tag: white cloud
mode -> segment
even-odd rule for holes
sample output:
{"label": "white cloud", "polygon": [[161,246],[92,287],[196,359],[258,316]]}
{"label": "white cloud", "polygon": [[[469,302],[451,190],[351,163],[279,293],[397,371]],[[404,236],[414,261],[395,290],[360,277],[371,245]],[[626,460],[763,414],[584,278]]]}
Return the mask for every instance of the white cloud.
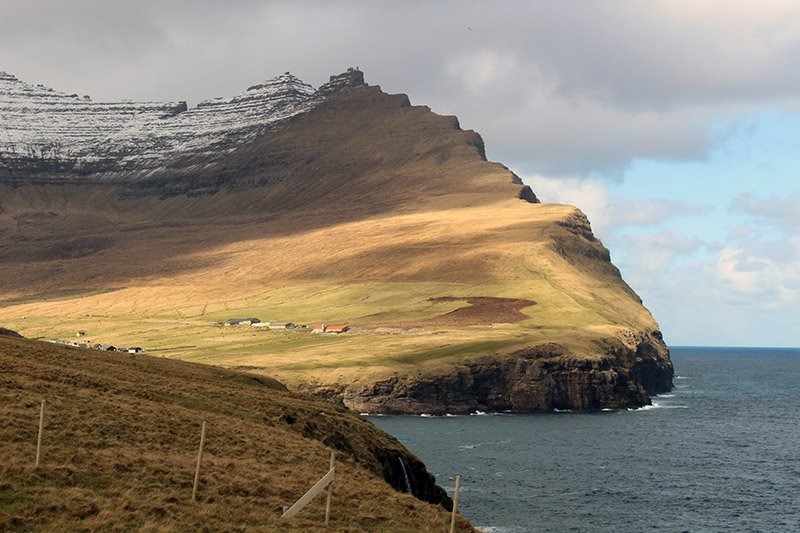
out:
{"label": "white cloud", "polygon": [[596,233],[601,236],[608,235],[621,228],[657,226],[677,217],[703,215],[711,210],[711,206],[698,202],[681,202],[660,198],[636,197],[625,196],[612,192],[613,185],[599,180],[570,178],[549,178],[541,176],[525,177],[525,182],[531,185],[541,200],[547,202],[572,204],[580,207],[591,220]]}
{"label": "white cloud", "polygon": [[476,93],[480,93],[489,85],[495,83],[501,83],[517,65],[515,54],[511,51],[500,52],[491,50],[484,50],[473,54],[463,55],[449,62],[446,68],[448,74],[459,79],[465,91]]}

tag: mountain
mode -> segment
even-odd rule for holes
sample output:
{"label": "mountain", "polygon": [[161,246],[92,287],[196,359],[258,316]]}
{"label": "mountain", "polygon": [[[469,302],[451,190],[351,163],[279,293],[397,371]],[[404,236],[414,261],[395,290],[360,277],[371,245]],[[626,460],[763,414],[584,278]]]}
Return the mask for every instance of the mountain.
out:
{"label": "mountain", "polygon": [[[252,88],[236,98],[211,101],[186,110],[178,104],[95,104],[28,85],[5,73],[0,110],[6,140],[0,160],[0,322],[33,337],[67,337],[84,330],[94,341],[139,346],[160,355],[233,367],[278,378],[293,389],[313,392],[360,411],[402,413],[621,408],[648,404],[651,395],[670,389],[673,369],[657,323],[611,262],[608,250],[593,236],[588,219],[576,207],[544,203],[505,166],[487,161],[480,135],[462,130],[456,118],[439,115],[366,83],[361,72],[352,68],[315,91],[287,73]],[[286,331],[215,325],[235,316],[310,326]],[[341,335],[310,333],[314,323],[348,324],[351,330]],[[68,125],[100,121],[114,132],[83,133]]]}
{"label": "mountain", "polygon": [[[444,508],[453,506],[443,489],[437,486],[423,464],[394,439],[360,417],[325,401],[291,393],[274,380],[202,365],[145,356],[74,349],[10,336],[0,329],[0,365],[3,369],[0,407],[4,421],[0,430],[3,459],[0,463],[0,528],[4,531],[145,530],[256,530],[324,531],[325,497],[319,496],[291,522],[280,520],[281,510],[299,498],[328,470],[331,451],[336,450],[336,469],[331,510],[331,526],[338,531],[380,531],[445,530],[451,518]],[[204,420],[207,426],[197,503],[191,500],[201,425]],[[41,400],[46,401],[41,464],[34,470]],[[460,519],[459,531],[473,531],[466,520]],[[403,493],[408,484],[414,494]]]}

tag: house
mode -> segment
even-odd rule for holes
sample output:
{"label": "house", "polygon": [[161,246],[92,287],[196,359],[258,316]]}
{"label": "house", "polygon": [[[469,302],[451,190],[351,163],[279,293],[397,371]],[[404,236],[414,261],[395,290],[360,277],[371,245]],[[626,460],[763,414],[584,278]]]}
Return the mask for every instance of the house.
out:
{"label": "house", "polygon": [[255,323],[251,323],[251,327],[256,328],[270,328],[270,323],[268,322],[257,322]]}
{"label": "house", "polygon": [[315,324],[312,331],[314,333],[324,333],[326,330],[326,325],[324,324]]}
{"label": "house", "polygon": [[272,330],[278,330],[295,329],[296,325],[290,322],[288,323],[284,323],[270,322],[268,327]]}
{"label": "house", "polygon": [[143,351],[141,347],[131,347],[133,348],[128,348],[127,351],[129,353],[134,353],[132,354],[140,353]]}
{"label": "house", "polygon": [[257,318],[230,318],[225,323],[226,326],[249,325],[262,322]]}

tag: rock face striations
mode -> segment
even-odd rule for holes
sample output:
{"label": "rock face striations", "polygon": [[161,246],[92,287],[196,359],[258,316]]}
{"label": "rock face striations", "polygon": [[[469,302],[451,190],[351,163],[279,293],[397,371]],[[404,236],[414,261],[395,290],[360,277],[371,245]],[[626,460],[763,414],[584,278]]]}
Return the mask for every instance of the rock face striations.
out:
{"label": "rock face striations", "polygon": [[[105,343],[140,342],[124,335],[136,330],[169,357],[189,358],[277,377],[291,388],[314,392],[359,411],[409,413],[487,410],[547,411],[555,408],[589,410],[640,406],[672,386],[672,366],[659,327],[634,291],[623,280],[583,213],[573,206],[540,203],[534,191],[503,165],[487,161],[481,136],[461,128],[456,117],[442,116],[365,83],[362,71],[350,69],[316,89],[286,73],[229,98],[210,100],[189,109],[184,103],[94,103],[86,97],[62,94],[0,73],[0,321],[28,337],[59,336],[105,324],[101,330],[119,332]],[[314,335],[308,327],[282,333],[254,333],[211,327],[233,315],[300,324],[348,324],[351,330],[340,335]]]}
{"label": "rock face striations", "polygon": [[13,176],[27,173],[70,174],[123,177],[141,177],[165,171],[186,170],[216,160],[293,116],[307,111],[331,95],[344,88],[363,84],[363,72],[351,70],[332,78],[317,91],[288,72],[249,88],[240,95],[203,101],[189,110],[185,102],[93,102],[88,96],[68,95],[40,85],[30,85],[5,72],[0,72],[0,123],[4,125],[0,135],[0,167]]}

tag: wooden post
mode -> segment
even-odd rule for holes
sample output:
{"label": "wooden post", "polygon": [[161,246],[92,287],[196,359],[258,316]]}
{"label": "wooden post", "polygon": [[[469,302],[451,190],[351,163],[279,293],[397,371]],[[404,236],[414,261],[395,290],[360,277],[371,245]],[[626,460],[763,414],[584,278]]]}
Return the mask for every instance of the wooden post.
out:
{"label": "wooden post", "polygon": [[38,468],[41,458],[41,449],[42,443],[44,422],[45,410],[45,400],[43,399],[41,403],[39,426],[38,436],[37,443],[37,448],[35,462],[35,468]]}
{"label": "wooden post", "polygon": [[206,431],[206,423],[204,420],[202,424],[200,443],[197,460],[196,470],[195,475],[193,488],[192,495],[192,501],[196,501],[196,497],[198,488],[203,451],[205,439]]}
{"label": "wooden post", "polygon": [[331,468],[320,480],[289,508],[282,513],[281,518],[291,518],[298,514],[312,499],[322,492],[333,482],[335,475],[335,468]]}
{"label": "wooden post", "polygon": [[[328,486],[327,493],[326,509],[325,514],[325,525],[327,526],[329,523],[331,504],[333,485],[333,478]],[[334,470],[335,464],[335,451],[331,451],[330,464],[330,470]]]}
{"label": "wooden post", "polygon": [[451,521],[450,528],[450,533],[454,533],[455,531],[457,508],[458,508],[459,494],[460,489],[461,475],[457,474],[455,481],[455,485],[453,501],[453,505]]}

